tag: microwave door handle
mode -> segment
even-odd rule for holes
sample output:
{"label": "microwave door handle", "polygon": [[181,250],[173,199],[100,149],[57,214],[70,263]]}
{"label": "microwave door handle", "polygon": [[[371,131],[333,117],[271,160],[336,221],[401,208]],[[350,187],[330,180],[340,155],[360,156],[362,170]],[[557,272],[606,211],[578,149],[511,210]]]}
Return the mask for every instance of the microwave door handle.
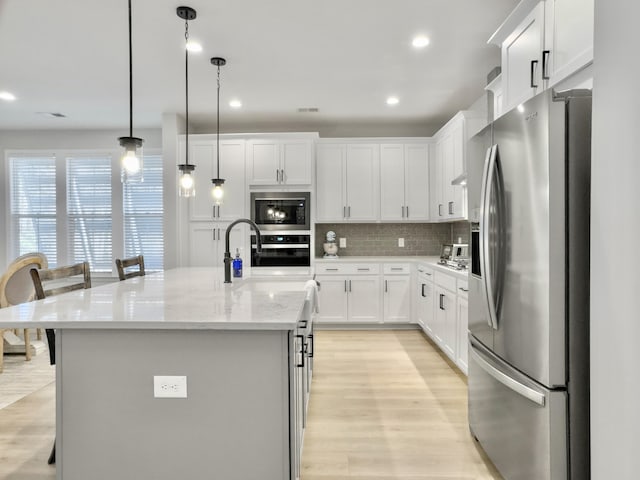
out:
{"label": "microwave door handle", "polygon": [[489,225],[491,194],[492,187],[494,180],[495,168],[497,152],[497,145],[494,145],[488,149],[485,161],[481,191],[481,204],[480,227],[481,231],[480,240],[480,259],[482,276],[485,296],[489,314],[488,324],[495,330],[498,328],[496,306],[494,302],[493,279],[493,273],[490,267],[490,238]]}

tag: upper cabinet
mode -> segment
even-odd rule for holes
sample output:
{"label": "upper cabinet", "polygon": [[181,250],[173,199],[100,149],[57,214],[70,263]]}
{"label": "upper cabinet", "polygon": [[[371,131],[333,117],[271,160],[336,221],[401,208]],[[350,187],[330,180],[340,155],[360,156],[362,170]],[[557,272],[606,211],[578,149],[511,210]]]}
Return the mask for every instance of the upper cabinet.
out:
{"label": "upper cabinet", "polygon": [[380,149],[380,218],[384,221],[424,221],[429,219],[429,144],[381,144]]}
{"label": "upper cabinet", "polygon": [[593,54],[594,0],[522,0],[489,41],[502,49],[502,112],[506,112],[544,90],[555,85],[592,62]]}
{"label": "upper cabinet", "polygon": [[486,124],[485,114],[469,111],[457,113],[435,136],[436,142],[433,148],[434,159],[431,165],[431,221],[449,221],[467,219],[466,198],[466,187],[462,185],[452,185],[453,181],[466,173],[466,141]]}
{"label": "upper cabinet", "polygon": [[[190,137],[189,146],[189,162],[197,167],[194,172],[196,196],[189,198],[188,209],[188,217],[190,221],[233,220],[244,216],[246,190],[244,157],[245,159],[245,139],[220,140],[220,176],[225,179],[225,195],[224,202],[218,206],[214,205],[214,201],[210,193],[212,185],[211,180],[217,177],[217,153],[215,136],[204,135]],[[179,146],[180,156],[180,163],[185,163],[185,143],[182,139]]]}
{"label": "upper cabinet", "polygon": [[379,144],[349,143],[319,143],[317,150],[316,177],[316,220],[320,222],[342,222],[346,221],[363,222],[369,222],[378,220],[379,176]]}
{"label": "upper cabinet", "polygon": [[249,140],[247,146],[247,173],[249,185],[310,185],[312,181],[312,169],[313,141],[309,139],[276,139],[269,138]]}
{"label": "upper cabinet", "polygon": [[543,53],[543,63],[545,67],[543,74],[550,87],[561,81],[593,60],[594,26],[594,0],[545,0],[545,49]]}

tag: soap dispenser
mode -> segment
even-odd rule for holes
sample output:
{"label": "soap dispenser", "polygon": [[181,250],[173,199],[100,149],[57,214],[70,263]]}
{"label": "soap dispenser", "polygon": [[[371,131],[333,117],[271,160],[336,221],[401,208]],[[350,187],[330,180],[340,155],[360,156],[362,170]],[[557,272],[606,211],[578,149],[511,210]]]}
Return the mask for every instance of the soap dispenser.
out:
{"label": "soap dispenser", "polygon": [[232,263],[233,271],[233,277],[236,278],[242,278],[243,272],[243,262],[241,258],[240,257],[239,249],[236,249],[236,254],[235,258]]}

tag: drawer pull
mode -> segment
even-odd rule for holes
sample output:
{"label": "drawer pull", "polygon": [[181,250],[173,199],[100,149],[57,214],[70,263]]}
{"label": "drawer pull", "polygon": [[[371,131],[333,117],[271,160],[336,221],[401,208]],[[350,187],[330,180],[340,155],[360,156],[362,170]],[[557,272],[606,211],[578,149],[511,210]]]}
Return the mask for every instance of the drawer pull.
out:
{"label": "drawer pull", "polygon": [[327,268],[324,270],[329,271],[338,271],[338,268]]}
{"label": "drawer pull", "polygon": [[460,290],[464,292],[468,292],[469,290],[462,287],[459,287],[459,291]]}
{"label": "drawer pull", "polygon": [[370,271],[370,268],[359,268],[356,270],[361,271]]}
{"label": "drawer pull", "polygon": [[401,267],[393,267],[392,266],[391,271],[402,271],[405,269]]}

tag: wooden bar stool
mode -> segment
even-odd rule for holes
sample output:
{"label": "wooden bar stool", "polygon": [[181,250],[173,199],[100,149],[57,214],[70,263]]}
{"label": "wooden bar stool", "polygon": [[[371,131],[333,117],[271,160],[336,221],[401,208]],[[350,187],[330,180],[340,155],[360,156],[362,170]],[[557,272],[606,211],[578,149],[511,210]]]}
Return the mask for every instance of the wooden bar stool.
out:
{"label": "wooden bar stool", "polygon": [[[120,282],[121,281],[134,277],[139,276],[144,276],[145,274],[144,260],[143,255],[137,255],[139,256],[123,259],[116,259],[115,262],[117,269]],[[127,272],[124,270],[133,267],[138,266],[138,270],[135,270]]]}

